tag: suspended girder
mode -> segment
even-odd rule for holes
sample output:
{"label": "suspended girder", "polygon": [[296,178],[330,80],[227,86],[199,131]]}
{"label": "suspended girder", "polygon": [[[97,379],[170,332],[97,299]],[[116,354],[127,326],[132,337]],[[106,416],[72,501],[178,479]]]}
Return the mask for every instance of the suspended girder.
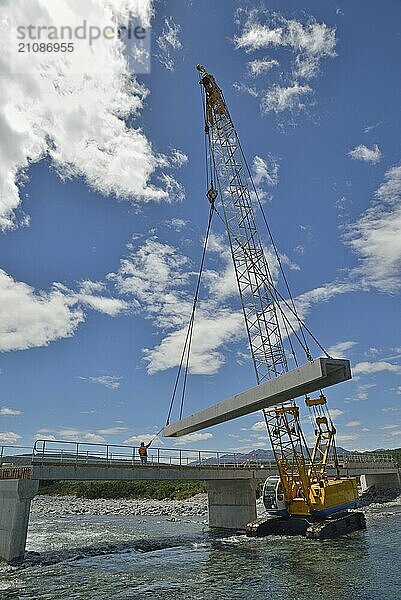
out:
{"label": "suspended girder", "polygon": [[350,361],[343,359],[319,358],[298,368],[283,374],[271,380],[266,381],[252,388],[165,427],[162,435],[169,437],[178,437],[252,413],[259,410],[271,407],[304,395],[312,393],[341,382],[351,379]]}

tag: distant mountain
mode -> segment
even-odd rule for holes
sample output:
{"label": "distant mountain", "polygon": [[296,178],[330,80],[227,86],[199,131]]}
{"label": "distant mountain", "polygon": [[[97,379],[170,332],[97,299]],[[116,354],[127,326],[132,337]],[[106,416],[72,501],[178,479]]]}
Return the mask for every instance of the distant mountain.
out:
{"label": "distant mountain", "polygon": [[[209,465],[226,464],[254,462],[274,461],[274,456],[273,451],[269,449],[259,449],[261,448],[250,451],[249,453],[229,453],[220,455],[218,460],[216,456],[208,459],[202,460],[202,465],[211,464]],[[348,454],[351,452],[341,447],[337,447],[337,454]],[[192,465],[199,464],[198,462],[193,462]]]}

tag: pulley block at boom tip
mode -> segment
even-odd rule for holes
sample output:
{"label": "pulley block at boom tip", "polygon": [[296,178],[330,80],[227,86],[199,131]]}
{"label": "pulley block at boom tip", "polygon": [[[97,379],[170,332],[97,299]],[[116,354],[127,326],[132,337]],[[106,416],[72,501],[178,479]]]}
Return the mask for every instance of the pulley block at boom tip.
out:
{"label": "pulley block at boom tip", "polygon": [[178,437],[264,409],[269,408],[293,399],[351,379],[350,361],[343,359],[319,358],[300,367],[285,373],[271,380],[266,381],[252,388],[169,425],[164,428],[163,435],[167,437]]}

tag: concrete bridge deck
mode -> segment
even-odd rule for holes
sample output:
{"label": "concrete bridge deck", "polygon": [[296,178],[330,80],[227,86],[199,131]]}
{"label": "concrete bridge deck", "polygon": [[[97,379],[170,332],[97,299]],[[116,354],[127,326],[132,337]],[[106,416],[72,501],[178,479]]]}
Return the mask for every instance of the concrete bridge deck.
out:
{"label": "concrete bridge deck", "polygon": [[[12,473],[17,466],[30,472],[24,476],[34,480],[204,480],[263,479],[278,472],[274,460],[244,460],[243,454],[232,452],[223,452],[156,447],[149,450],[146,464],[141,462],[138,447],[48,440],[37,440],[32,449],[13,446],[3,446],[0,451],[0,478],[13,478]],[[389,453],[352,453],[338,456],[341,475],[358,476],[365,474],[396,474],[399,469]],[[334,464],[328,464],[328,474],[335,474]],[[16,454],[10,454],[12,449]]]}
{"label": "concrete bridge deck", "polygon": [[[208,495],[209,526],[238,530],[256,518],[256,496],[257,482],[277,472],[274,461],[243,460],[243,456],[235,453],[229,453],[157,448],[153,448],[145,465],[140,460],[137,447],[104,445],[42,440],[36,442],[33,448],[2,447],[0,454],[0,558],[9,562],[20,562],[24,555],[31,499],[37,494],[40,480],[198,480],[204,481]],[[365,488],[375,484],[388,487],[400,485],[400,472],[390,455],[383,454],[349,454],[340,456],[341,476],[361,476],[361,483]],[[330,465],[328,472],[334,474],[334,468]]]}

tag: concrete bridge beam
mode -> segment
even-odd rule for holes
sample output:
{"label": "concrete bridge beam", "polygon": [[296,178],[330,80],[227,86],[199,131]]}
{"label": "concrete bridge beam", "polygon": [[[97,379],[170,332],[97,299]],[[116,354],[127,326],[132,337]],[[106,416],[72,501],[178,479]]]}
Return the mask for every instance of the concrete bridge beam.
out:
{"label": "concrete bridge beam", "polygon": [[21,563],[24,557],[31,501],[38,491],[39,481],[19,479],[0,480],[0,560],[12,563]]}
{"label": "concrete bridge beam", "polygon": [[253,479],[243,479],[241,480],[210,480],[204,482],[208,496],[208,505],[209,527],[214,528],[232,529],[235,530],[244,529],[247,523],[256,519],[256,495],[257,481]]}

